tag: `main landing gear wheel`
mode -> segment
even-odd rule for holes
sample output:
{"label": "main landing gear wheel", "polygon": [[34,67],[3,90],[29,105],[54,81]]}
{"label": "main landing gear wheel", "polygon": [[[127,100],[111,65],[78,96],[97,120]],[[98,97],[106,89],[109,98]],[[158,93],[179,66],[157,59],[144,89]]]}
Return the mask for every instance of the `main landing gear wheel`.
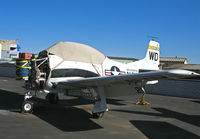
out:
{"label": "main landing gear wheel", "polygon": [[33,102],[32,102],[29,100],[25,100],[22,104],[22,112],[25,113],[32,113],[33,111]]}
{"label": "main landing gear wheel", "polygon": [[98,119],[98,118],[102,118],[104,116],[104,112],[99,112],[95,113],[92,113],[92,117]]}
{"label": "main landing gear wheel", "polygon": [[59,99],[57,94],[52,93],[48,93],[50,94],[47,94],[46,98],[49,102],[51,104],[57,104]]}

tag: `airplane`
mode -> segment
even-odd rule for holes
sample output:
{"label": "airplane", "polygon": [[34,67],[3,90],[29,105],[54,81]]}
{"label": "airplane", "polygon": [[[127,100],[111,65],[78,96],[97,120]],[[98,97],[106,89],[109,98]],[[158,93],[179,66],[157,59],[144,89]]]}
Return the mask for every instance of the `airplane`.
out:
{"label": "airplane", "polygon": [[158,83],[158,80],[166,79],[181,80],[200,80],[200,74],[191,71],[183,70],[159,70],[160,48],[160,44],[154,40],[150,40],[146,54],[144,59],[126,64],[121,63],[110,59],[97,50],[87,45],[73,42],[59,42],[40,52],[38,58],[31,60],[31,68],[29,74],[29,78],[26,84],[28,86],[28,90],[24,97],[24,100],[22,104],[22,112],[27,113],[33,112],[34,101],[31,99],[39,93],[46,93],[46,99],[51,103],[55,104],[59,101],[58,92],[68,96],[77,96],[94,101],[94,105],[92,112],[93,117],[98,118],[103,117],[104,112],[108,111],[106,100],[106,97],[133,95],[139,93],[145,94],[145,90],[144,88],[146,84],[153,84]]}

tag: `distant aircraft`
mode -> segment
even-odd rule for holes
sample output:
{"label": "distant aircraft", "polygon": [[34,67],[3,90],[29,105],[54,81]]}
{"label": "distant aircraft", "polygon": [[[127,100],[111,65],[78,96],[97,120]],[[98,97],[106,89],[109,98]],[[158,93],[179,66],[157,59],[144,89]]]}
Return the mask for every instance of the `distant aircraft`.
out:
{"label": "distant aircraft", "polygon": [[154,84],[158,82],[157,80],[166,79],[186,79],[190,80],[200,77],[200,75],[194,72],[183,70],[173,70],[159,71],[160,48],[158,42],[151,40],[149,43],[148,49],[145,58],[141,60],[127,64],[123,64],[119,62],[114,61],[105,56],[101,53],[95,49],[87,45],[77,43],[69,42],[60,42],[50,47],[45,50],[40,52],[38,58],[31,61],[31,68],[28,83],[30,87],[28,92],[25,95],[25,99],[22,105],[22,111],[26,113],[27,112],[32,112],[34,103],[31,98],[39,93],[47,93],[46,99],[51,103],[58,103],[58,93],[62,93],[69,96],[81,96],[84,98],[94,101],[94,107],[92,111],[94,117],[98,118],[103,116],[104,112],[108,110],[107,109],[106,97],[130,95],[138,93],[145,93],[144,86],[147,84]]}

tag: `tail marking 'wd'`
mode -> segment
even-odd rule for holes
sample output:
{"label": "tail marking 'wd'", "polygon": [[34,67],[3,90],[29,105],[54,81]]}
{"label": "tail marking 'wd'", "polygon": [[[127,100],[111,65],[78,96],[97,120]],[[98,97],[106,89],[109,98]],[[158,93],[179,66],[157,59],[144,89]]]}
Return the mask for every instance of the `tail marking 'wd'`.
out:
{"label": "tail marking 'wd'", "polygon": [[149,56],[150,60],[158,61],[158,53],[157,52],[153,52],[149,51]]}

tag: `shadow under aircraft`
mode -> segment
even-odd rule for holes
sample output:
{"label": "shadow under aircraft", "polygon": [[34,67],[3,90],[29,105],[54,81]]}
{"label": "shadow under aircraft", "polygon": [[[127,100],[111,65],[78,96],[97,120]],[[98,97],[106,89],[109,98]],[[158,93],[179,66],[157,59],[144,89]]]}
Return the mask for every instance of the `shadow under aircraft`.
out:
{"label": "shadow under aircraft", "polygon": [[131,123],[150,139],[168,139],[172,138],[189,139],[197,139],[200,137],[196,135],[187,131],[176,126],[166,122],[156,121],[151,121],[135,120],[131,120],[130,123]]}
{"label": "shadow under aircraft", "polygon": [[[50,124],[63,131],[82,131],[95,129],[104,128],[94,122],[90,119],[92,117],[91,113],[90,113],[83,109],[75,107],[73,106],[80,105],[85,105],[93,103],[87,100],[86,100],[79,97],[72,97],[69,99],[65,100],[61,99],[58,104],[49,104],[46,100],[39,98],[33,98],[37,103],[40,107],[35,107],[33,113],[36,116]],[[20,113],[21,111],[21,102],[23,102],[24,96],[24,95],[14,92],[0,89],[0,109],[3,110],[8,110],[12,112],[15,112]],[[108,104],[117,105],[127,105],[122,103],[121,102],[123,100],[117,99],[112,99],[110,98],[106,100]]]}
{"label": "shadow under aircraft", "polygon": [[199,103],[200,105],[200,100],[192,100],[192,102]]}
{"label": "shadow under aircraft", "polygon": [[[47,104],[48,102],[42,99],[36,98],[35,98],[38,103],[39,103],[40,107],[36,108],[32,114],[36,116],[50,124],[63,131],[83,131],[97,129],[104,128],[94,122],[90,119],[91,115],[91,114],[86,111],[85,110],[73,107],[66,107],[59,104],[54,105],[52,104]],[[23,101],[24,97],[24,96],[17,93],[0,89],[0,109],[3,110],[8,110],[12,112],[21,112],[21,102]],[[70,103],[75,101],[77,102],[81,99],[77,98],[79,99],[74,99],[68,104],[71,105]]]}
{"label": "shadow under aircraft", "polygon": [[200,115],[190,115],[181,113],[166,109],[162,108],[152,108],[155,110],[161,113],[145,112],[136,111],[124,110],[111,110],[114,111],[123,112],[127,113],[140,114],[150,116],[157,116],[167,118],[174,118],[187,123],[192,124],[196,126],[199,126],[200,128]]}

